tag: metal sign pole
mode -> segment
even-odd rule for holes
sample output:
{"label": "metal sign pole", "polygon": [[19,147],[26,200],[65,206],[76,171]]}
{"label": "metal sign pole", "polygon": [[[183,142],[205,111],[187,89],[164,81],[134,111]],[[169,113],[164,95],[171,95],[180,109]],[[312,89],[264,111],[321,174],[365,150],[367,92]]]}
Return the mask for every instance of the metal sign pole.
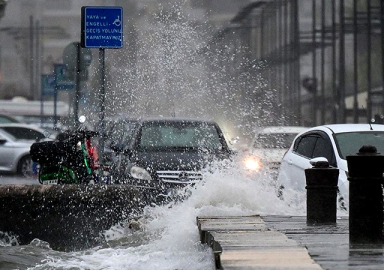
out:
{"label": "metal sign pole", "polygon": [[76,51],[77,55],[76,68],[76,80],[75,87],[76,85],[75,92],[75,98],[74,109],[75,125],[75,129],[78,129],[79,125],[79,119],[78,121],[79,113],[80,92],[80,74],[81,70],[80,63],[80,52],[81,54],[80,47],[80,43],[76,43]]}
{"label": "metal sign pole", "polygon": [[42,79],[41,78],[41,83],[40,100],[40,125],[42,128],[43,124],[44,106],[44,84],[43,75],[41,75]]}
{"label": "metal sign pole", "polygon": [[54,127],[56,130],[57,126],[57,103],[58,95],[58,91],[56,83],[55,82],[54,93]]}
{"label": "metal sign pole", "polygon": [[100,108],[99,119],[99,164],[103,164],[104,144],[104,134],[105,126],[104,128],[105,122],[104,124],[105,108],[105,49],[103,48],[99,48],[99,55],[100,77],[100,85],[101,87],[99,95]]}

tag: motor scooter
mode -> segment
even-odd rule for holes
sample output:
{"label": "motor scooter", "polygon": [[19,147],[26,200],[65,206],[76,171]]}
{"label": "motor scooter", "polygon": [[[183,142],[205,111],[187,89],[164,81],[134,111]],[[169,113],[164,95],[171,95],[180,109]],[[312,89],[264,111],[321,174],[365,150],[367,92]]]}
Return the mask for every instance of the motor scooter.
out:
{"label": "motor scooter", "polygon": [[91,143],[91,138],[98,135],[98,133],[94,131],[82,130],[77,130],[75,131],[68,131],[58,134],[56,141],[47,141],[34,143],[31,147],[30,154],[33,161],[39,164],[39,172],[38,179],[41,184],[88,184],[97,182],[98,178],[95,171],[96,167],[95,150]]}

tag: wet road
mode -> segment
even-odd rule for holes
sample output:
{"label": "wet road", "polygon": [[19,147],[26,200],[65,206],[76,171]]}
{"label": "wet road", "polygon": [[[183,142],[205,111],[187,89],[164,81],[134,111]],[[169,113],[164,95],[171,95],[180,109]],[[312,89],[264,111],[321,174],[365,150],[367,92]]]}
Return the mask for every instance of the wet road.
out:
{"label": "wet road", "polygon": [[28,178],[13,175],[5,174],[0,174],[0,185],[13,184],[17,184],[30,185],[39,184],[38,179],[37,181],[37,176]]}

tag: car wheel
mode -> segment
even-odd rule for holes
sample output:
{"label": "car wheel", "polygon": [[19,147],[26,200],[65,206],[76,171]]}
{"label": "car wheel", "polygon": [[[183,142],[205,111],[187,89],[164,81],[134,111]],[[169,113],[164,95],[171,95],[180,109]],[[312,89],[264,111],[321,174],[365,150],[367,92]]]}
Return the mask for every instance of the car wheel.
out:
{"label": "car wheel", "polygon": [[19,160],[17,168],[17,174],[24,177],[31,177],[33,174],[33,162],[30,156],[28,155],[26,155]]}

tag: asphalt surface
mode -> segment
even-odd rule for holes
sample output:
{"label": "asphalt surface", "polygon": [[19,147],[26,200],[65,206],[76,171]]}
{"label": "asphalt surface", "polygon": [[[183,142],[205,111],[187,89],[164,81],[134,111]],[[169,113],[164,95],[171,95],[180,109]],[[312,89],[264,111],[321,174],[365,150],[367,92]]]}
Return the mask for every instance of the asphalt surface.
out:
{"label": "asphalt surface", "polygon": [[12,184],[16,184],[29,185],[39,184],[37,176],[35,177],[21,177],[16,175],[4,174],[0,174],[0,185]]}

